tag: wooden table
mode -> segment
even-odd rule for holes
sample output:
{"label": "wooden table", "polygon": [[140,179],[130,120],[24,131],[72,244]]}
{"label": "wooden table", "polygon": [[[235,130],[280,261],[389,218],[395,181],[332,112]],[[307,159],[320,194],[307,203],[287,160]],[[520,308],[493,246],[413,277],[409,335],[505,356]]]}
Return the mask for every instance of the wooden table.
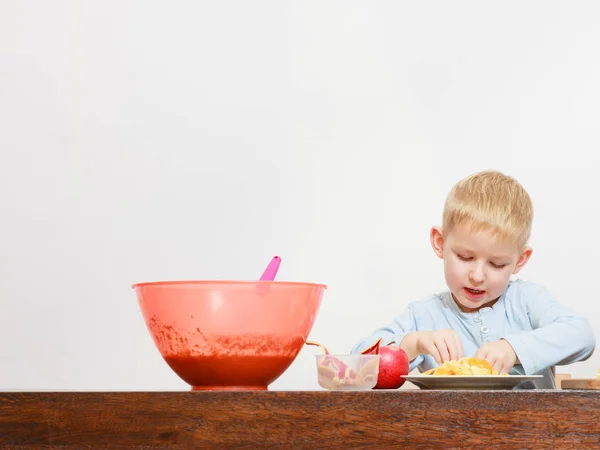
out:
{"label": "wooden table", "polygon": [[273,448],[298,449],[371,447],[376,448],[544,448],[598,448],[600,444],[600,391],[435,391],[400,390],[394,391],[340,392],[309,391],[303,392],[0,392],[0,448],[141,448]]}

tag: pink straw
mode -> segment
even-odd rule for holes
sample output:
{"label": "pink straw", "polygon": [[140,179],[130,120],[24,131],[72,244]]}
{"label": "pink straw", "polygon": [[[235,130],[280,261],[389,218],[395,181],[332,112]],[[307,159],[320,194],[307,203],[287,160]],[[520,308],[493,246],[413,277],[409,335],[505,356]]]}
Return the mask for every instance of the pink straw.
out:
{"label": "pink straw", "polygon": [[281,261],[281,257],[275,256],[271,261],[265,270],[260,278],[260,281],[273,281],[275,278],[279,268]]}

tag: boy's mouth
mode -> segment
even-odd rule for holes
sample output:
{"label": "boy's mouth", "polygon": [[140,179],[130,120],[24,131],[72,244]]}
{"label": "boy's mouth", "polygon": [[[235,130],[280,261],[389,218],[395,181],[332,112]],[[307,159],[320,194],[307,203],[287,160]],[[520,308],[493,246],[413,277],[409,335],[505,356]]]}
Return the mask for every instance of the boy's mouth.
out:
{"label": "boy's mouth", "polygon": [[485,290],[481,290],[473,289],[465,287],[464,289],[468,296],[469,297],[475,300],[480,298],[484,295],[486,291]]}

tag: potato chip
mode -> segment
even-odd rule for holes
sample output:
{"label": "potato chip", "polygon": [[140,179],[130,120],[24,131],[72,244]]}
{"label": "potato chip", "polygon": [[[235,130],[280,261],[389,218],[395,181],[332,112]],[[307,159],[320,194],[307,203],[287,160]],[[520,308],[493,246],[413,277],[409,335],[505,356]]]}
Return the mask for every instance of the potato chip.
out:
{"label": "potato chip", "polygon": [[487,361],[482,359],[470,357],[465,357],[467,358],[463,358],[459,361],[461,361],[465,364],[472,367],[474,366],[479,367],[483,369],[487,369],[491,372],[493,369],[492,365]]}
{"label": "potato chip", "polygon": [[470,357],[466,357],[458,360],[454,360],[446,361],[436,368],[425,371],[422,375],[431,375],[435,376],[448,375],[459,375],[463,376],[478,375],[498,375],[498,373],[489,362],[482,359]]}

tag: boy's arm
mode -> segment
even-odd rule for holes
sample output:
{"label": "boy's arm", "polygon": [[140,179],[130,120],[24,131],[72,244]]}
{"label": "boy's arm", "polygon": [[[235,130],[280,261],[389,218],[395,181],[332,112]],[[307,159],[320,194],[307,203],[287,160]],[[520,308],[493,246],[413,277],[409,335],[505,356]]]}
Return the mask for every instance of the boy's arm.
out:
{"label": "boy's arm", "polygon": [[520,363],[527,374],[533,374],[555,365],[564,365],[588,359],[594,351],[596,343],[594,334],[588,320],[576,314],[572,311],[558,303],[554,297],[546,290],[539,285],[530,293],[524,293],[529,317],[533,330],[521,332],[501,337],[512,345]]}
{"label": "boy's arm", "polygon": [[415,349],[409,348],[408,346],[417,344],[410,337],[417,329],[413,310],[409,307],[407,310],[398,316],[389,324],[376,330],[369,336],[362,339],[355,345],[351,351],[352,354],[357,354],[375,344],[382,337],[381,345],[387,345],[393,342],[394,345],[401,346],[406,352],[409,359],[409,371],[411,371],[423,361],[423,355],[418,355]]}

